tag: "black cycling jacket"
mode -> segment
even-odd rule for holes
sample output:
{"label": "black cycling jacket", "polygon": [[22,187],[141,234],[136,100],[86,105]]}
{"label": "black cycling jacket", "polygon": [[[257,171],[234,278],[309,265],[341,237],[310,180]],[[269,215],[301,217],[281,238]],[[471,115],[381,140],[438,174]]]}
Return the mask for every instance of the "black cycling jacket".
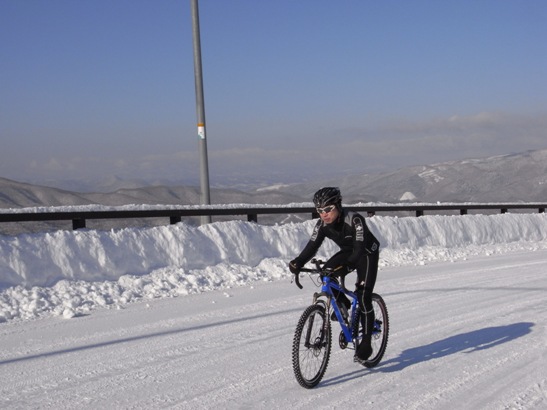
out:
{"label": "black cycling jacket", "polygon": [[309,241],[298,257],[295,259],[300,266],[304,266],[316,253],[326,237],[331,239],[339,246],[341,250],[350,254],[348,258],[347,263],[350,268],[355,268],[358,260],[365,254],[371,254],[379,251],[379,242],[366,225],[365,218],[357,212],[342,210],[338,219],[331,224],[325,224],[320,218],[315,227]]}

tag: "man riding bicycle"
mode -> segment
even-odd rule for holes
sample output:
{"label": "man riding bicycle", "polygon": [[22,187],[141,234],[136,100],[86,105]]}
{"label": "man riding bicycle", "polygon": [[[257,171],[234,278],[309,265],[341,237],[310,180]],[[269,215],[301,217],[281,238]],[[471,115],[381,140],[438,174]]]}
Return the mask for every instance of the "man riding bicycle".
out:
{"label": "man riding bicycle", "polygon": [[[361,310],[361,323],[364,334],[355,356],[355,361],[363,362],[372,355],[371,338],[374,321],[374,312],[372,304],[372,295],[377,275],[379,255],[379,242],[367,227],[364,217],[358,213],[344,210],[342,206],[342,198],[340,190],[335,187],[325,187],[317,191],[314,196],[313,201],[320,218],[315,227],[308,243],[299,255],[289,263],[289,269],[294,274],[298,274],[300,270],[316,253],[326,237],[331,239],[340,247],[340,251],[335,254],[325,263],[324,268],[331,268],[339,277],[344,277],[355,268],[357,272],[356,292]],[[339,291],[335,298],[340,306],[345,306],[348,310],[351,306],[350,301]]]}

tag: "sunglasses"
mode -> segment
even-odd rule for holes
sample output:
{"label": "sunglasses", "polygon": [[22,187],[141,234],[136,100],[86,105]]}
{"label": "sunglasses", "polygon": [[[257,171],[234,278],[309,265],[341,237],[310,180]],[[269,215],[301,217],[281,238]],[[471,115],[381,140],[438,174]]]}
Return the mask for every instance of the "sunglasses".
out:
{"label": "sunglasses", "polygon": [[335,209],[337,207],[334,205],[330,205],[322,208],[316,208],[318,214],[329,213]]}

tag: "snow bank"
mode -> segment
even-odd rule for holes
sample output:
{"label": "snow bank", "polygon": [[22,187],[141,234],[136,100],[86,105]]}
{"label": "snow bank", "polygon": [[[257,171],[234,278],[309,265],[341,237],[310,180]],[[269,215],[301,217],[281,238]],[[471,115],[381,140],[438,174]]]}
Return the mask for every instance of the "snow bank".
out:
{"label": "snow bank", "polygon": [[[315,221],[269,226],[240,221],[229,221],[196,227],[183,224],[138,229],[134,228],[108,231],[82,230],[0,237],[0,321],[31,318],[52,314],[69,318],[102,306],[122,308],[125,303],[150,298],[170,297],[237,286],[259,280],[275,280],[289,276],[286,267],[287,261],[296,256],[308,240]],[[501,253],[521,249],[547,248],[547,214],[502,214],[502,215],[430,216],[401,218],[376,216],[367,220],[370,228],[378,237],[382,245],[381,267],[462,259],[471,255]],[[328,242],[317,255],[325,258],[338,248]]]}

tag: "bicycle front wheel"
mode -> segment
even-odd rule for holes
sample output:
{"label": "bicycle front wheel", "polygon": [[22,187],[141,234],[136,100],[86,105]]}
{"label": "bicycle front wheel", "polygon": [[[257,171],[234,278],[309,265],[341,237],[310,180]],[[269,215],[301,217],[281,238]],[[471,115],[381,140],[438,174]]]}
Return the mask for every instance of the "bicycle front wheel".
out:
{"label": "bicycle front wheel", "polygon": [[297,325],[293,341],[292,356],[293,371],[298,382],[302,387],[309,388],[315,387],[321,380],[325,374],[330,356],[331,348],[331,329],[324,306],[316,304],[308,307],[302,315]]}

